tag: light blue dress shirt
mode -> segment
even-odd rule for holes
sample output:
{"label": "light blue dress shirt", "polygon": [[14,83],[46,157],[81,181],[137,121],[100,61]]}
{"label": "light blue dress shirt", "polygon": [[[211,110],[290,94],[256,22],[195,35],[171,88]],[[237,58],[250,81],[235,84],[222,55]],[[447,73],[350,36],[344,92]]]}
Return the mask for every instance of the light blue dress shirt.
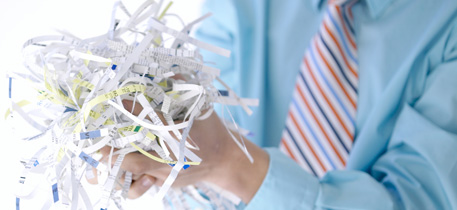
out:
{"label": "light blue dress shirt", "polygon": [[[328,172],[321,180],[307,173],[291,160],[273,148],[267,150],[270,156],[270,166],[263,184],[246,208],[251,209],[449,209],[457,209],[457,0],[360,0],[352,8],[359,61],[359,86],[356,123],[356,138],[347,163],[347,170]],[[232,57],[228,59],[204,52],[205,60],[216,62],[218,68],[222,69],[222,78],[242,97],[259,98],[260,106],[253,109],[254,115],[248,116],[240,109],[236,108],[232,110],[237,122],[254,133],[250,139],[261,146],[270,147],[279,144],[301,59],[313,35],[317,32],[326,4],[326,0],[208,0],[203,10],[213,12],[214,16],[204,22],[197,32],[198,39],[232,50]]]}

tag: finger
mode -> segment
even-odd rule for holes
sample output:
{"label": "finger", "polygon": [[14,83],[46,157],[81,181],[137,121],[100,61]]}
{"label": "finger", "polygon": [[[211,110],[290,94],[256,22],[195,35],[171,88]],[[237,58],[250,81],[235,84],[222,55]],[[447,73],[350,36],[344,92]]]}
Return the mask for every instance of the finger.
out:
{"label": "finger", "polygon": [[[135,174],[131,173],[131,178],[130,182],[132,183],[140,179],[144,174]],[[123,188],[124,183],[125,185],[126,175],[127,171],[120,177],[119,182],[122,186]]]}
{"label": "finger", "polygon": [[137,180],[133,182],[128,193],[128,197],[131,199],[135,199],[139,197],[145,193],[155,182],[157,180],[153,177],[148,175],[143,175]]}
{"label": "finger", "polygon": [[141,174],[133,174],[132,172],[132,180],[134,180],[134,181],[139,179],[141,176]]}
{"label": "finger", "polygon": [[122,100],[123,105],[126,110],[130,112],[134,115],[136,115],[136,116],[140,114],[143,109],[142,105],[138,103],[135,103],[135,105],[133,105],[133,101],[129,100]]}
{"label": "finger", "polygon": [[[107,164],[109,160],[110,156],[111,153],[115,154],[114,153],[120,149],[113,148],[110,146],[104,146],[104,147],[99,150],[99,151],[102,155],[102,159],[101,157],[100,162],[106,163]],[[112,155],[111,158],[111,166],[109,167],[113,167],[113,166],[116,161],[118,157],[118,153],[117,155]],[[113,149],[112,153],[111,150],[111,149]]]}
{"label": "finger", "polygon": [[178,74],[180,73],[176,74],[175,75],[170,78],[172,78],[176,80],[181,80],[186,81],[186,79],[184,75],[182,74]]}
{"label": "finger", "polygon": [[[140,153],[130,153],[125,156],[122,164],[121,167],[124,170],[132,172],[134,174],[148,174],[153,176],[166,177],[171,169],[171,167],[166,164],[157,162],[144,155]],[[151,154],[156,155],[154,152],[150,152]]]}
{"label": "finger", "polygon": [[[140,175],[147,173],[148,174],[154,176],[166,177],[171,169],[167,164],[157,162],[144,155],[140,153],[130,153],[124,156],[121,166],[122,170],[128,171],[135,175],[134,180]],[[107,162],[110,153],[111,147],[103,147],[100,151],[103,156],[100,162]],[[115,163],[119,155],[113,155],[112,157],[111,166]],[[157,156],[156,152],[149,151],[150,154]]]}
{"label": "finger", "polygon": [[[112,147],[110,146],[106,146],[102,147],[99,151],[102,155],[101,162],[102,160],[104,161],[107,157],[108,159],[108,157],[111,152]],[[113,153],[117,151],[119,149],[113,148]]]}
{"label": "finger", "polygon": [[88,179],[86,175],[86,178],[88,182],[88,183],[96,185],[94,184],[98,184],[98,178],[97,169],[93,167],[91,167],[92,173],[93,173],[93,177],[89,179],[89,177]]}

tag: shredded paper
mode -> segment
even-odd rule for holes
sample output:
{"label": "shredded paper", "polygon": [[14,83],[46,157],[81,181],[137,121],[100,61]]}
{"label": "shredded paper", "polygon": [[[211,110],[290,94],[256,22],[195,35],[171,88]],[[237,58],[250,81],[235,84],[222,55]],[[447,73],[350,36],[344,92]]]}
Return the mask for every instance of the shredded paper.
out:
{"label": "shredded paper", "polygon": [[[230,56],[229,51],[203,42],[189,36],[189,32],[195,24],[210,16],[206,15],[186,25],[180,30],[174,30],[166,25],[167,18],[180,18],[176,15],[166,14],[171,2],[146,1],[132,14],[120,1],[114,4],[110,27],[106,34],[86,39],[81,39],[69,34],[36,37],[29,40],[23,46],[26,71],[9,73],[11,106],[5,117],[20,117],[38,132],[23,139],[27,141],[45,140],[47,144],[22,161],[25,167],[19,179],[16,195],[16,207],[20,210],[22,199],[34,199],[34,189],[29,189],[28,182],[39,173],[43,178],[49,194],[43,206],[36,206],[37,209],[121,209],[132,182],[132,173],[120,168],[125,155],[134,152],[144,154],[152,160],[169,165],[171,172],[161,187],[154,187],[154,199],[162,201],[166,209],[190,209],[189,197],[204,206],[220,209],[232,209],[240,202],[239,198],[209,183],[201,183],[176,189],[171,187],[179,172],[190,167],[197,167],[203,160],[196,155],[198,147],[188,135],[194,121],[206,119],[212,112],[214,103],[240,106],[250,115],[249,106],[257,105],[257,100],[238,97],[219,77],[220,70],[207,65],[199,50],[204,49],[223,56]],[[81,182],[86,178],[90,179],[98,176],[98,182],[101,192],[96,198],[90,197]],[[25,89],[34,96],[20,99],[12,96],[15,91],[11,84],[16,80],[26,81]],[[131,110],[126,110],[122,104],[126,99],[143,108],[139,115],[133,115]],[[101,155],[98,151],[105,146],[112,147],[108,162],[100,161]],[[232,135],[233,139],[251,162],[253,161],[243,143]],[[225,121],[227,129],[237,128],[236,123]],[[216,80],[226,88],[222,91],[213,86]],[[111,164],[112,155],[119,155]],[[244,132],[240,128],[236,133]],[[123,176],[123,182],[118,181]]]}

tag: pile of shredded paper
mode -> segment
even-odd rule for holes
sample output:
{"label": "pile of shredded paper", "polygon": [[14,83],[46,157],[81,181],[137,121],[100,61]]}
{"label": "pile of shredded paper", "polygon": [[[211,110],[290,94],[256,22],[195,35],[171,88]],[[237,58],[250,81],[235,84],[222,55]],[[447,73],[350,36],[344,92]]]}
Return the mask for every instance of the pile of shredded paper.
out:
{"label": "pile of shredded paper", "polygon": [[[49,193],[43,206],[35,206],[39,209],[121,209],[132,182],[132,173],[120,168],[124,156],[133,152],[144,154],[154,161],[169,165],[171,172],[162,187],[155,187],[155,199],[163,202],[165,209],[189,209],[188,198],[192,199],[205,206],[220,209],[232,209],[239,203],[239,199],[208,183],[201,183],[176,189],[170,187],[182,169],[197,167],[203,161],[194,153],[199,147],[187,136],[194,120],[203,120],[211,114],[214,102],[226,105],[239,105],[250,115],[249,107],[257,104],[257,100],[240,98],[219,79],[219,70],[206,65],[198,49],[203,49],[228,57],[229,51],[197,40],[187,35],[194,25],[210,15],[204,16],[186,25],[179,32],[166,26],[166,17],[180,18],[175,15],[166,15],[171,3],[147,1],[131,14],[121,2],[115,3],[110,28],[107,33],[93,38],[81,39],[68,34],[55,36],[44,36],[31,39],[24,44],[23,50],[27,71],[10,73],[10,92],[11,106],[6,116],[20,117],[37,131],[37,135],[26,137],[25,141],[34,141],[45,138],[46,144],[23,162],[25,167],[19,179],[16,203],[18,210],[21,205],[21,199],[33,199],[35,191],[26,185],[36,174],[41,174]],[[35,96],[19,100],[11,97],[11,85],[16,80],[26,81],[28,90]],[[85,179],[97,177],[101,193],[97,198],[90,197],[81,182]],[[143,110],[137,117],[123,107],[122,100],[130,100],[142,106]],[[113,148],[107,163],[100,161],[101,155],[98,151],[105,146]],[[252,162],[243,142],[232,136],[234,140]],[[217,81],[227,88],[221,91],[212,84]],[[237,127],[234,122],[225,121],[227,129]],[[119,155],[111,164],[112,155]],[[121,185],[120,177],[124,177]]]}

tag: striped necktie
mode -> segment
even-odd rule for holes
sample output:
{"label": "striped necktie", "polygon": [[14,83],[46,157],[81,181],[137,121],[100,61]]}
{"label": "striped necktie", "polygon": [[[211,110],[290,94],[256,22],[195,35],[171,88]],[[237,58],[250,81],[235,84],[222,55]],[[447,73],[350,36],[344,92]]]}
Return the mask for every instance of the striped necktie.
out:
{"label": "striped necktie", "polygon": [[306,170],[321,178],[327,170],[344,169],[354,138],[358,78],[357,67],[357,52],[350,8],[356,1],[339,3],[331,0],[328,5],[318,32],[311,41],[302,61],[297,79],[292,101],[290,105],[285,128],[283,132],[280,149],[287,154]]}

